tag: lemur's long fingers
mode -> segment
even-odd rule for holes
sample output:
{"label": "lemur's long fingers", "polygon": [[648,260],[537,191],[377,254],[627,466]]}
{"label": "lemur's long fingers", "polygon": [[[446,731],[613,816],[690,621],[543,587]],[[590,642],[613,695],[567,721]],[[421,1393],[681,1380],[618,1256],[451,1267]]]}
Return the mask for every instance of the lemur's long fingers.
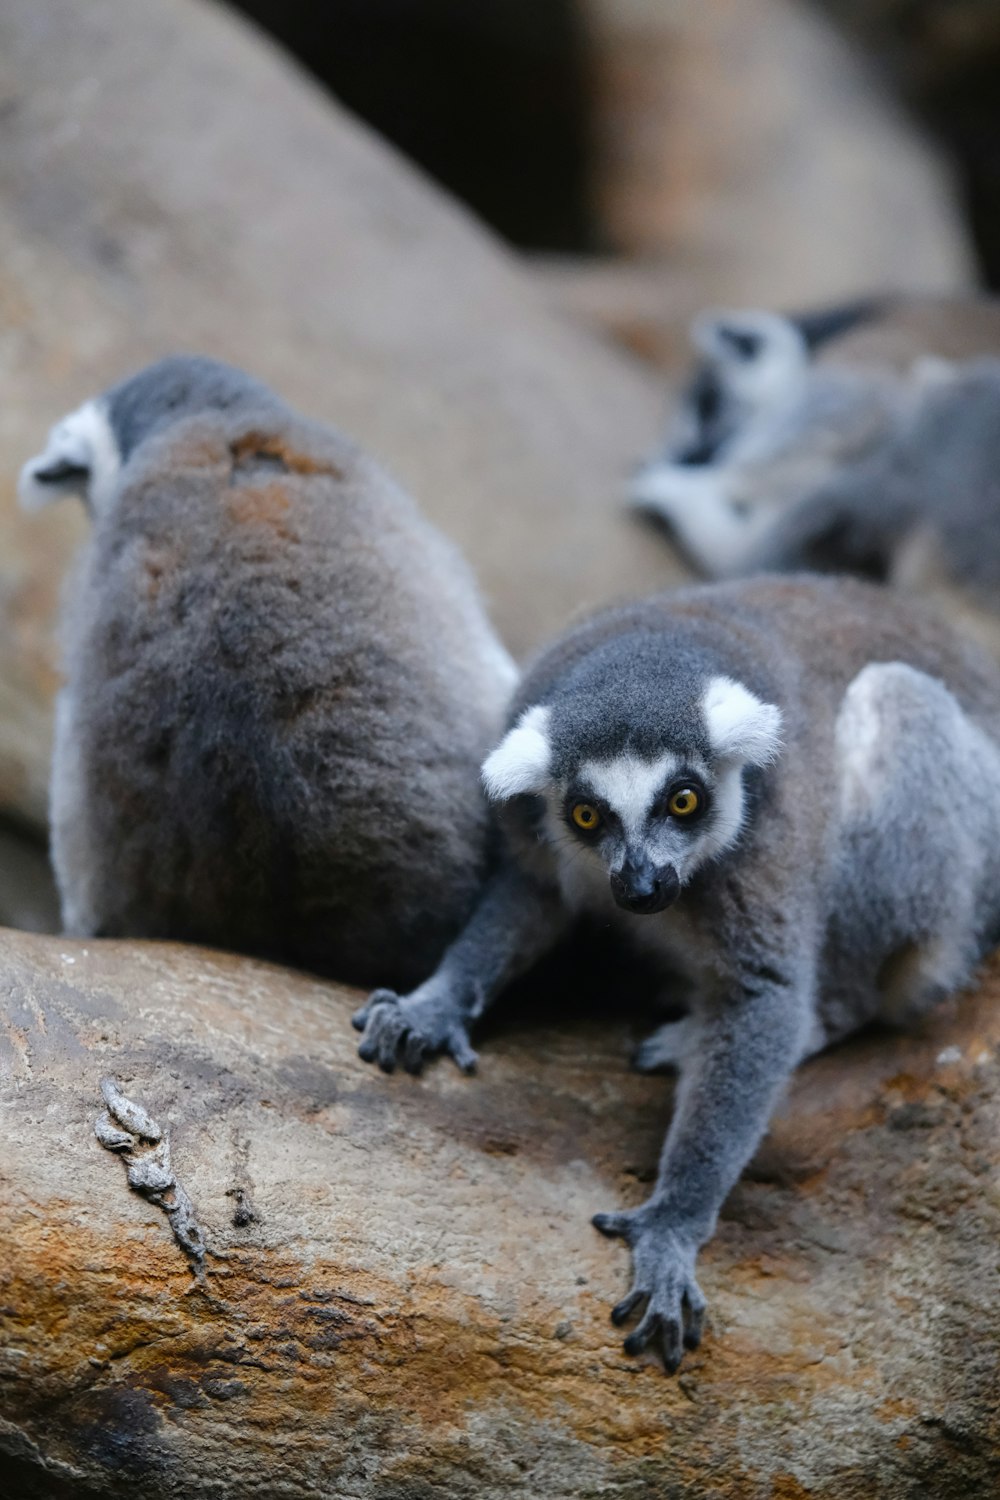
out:
{"label": "lemur's long fingers", "polygon": [[363,1061],[376,1061],[383,1071],[390,1072],[394,1070],[399,1040],[406,1027],[406,1023],[397,1005],[384,1004],[374,1008],[358,1050]]}
{"label": "lemur's long fingers", "polygon": [[386,989],[377,989],[371,993],[366,1001],[358,1010],[353,1013],[351,1020],[352,1026],[359,1031],[364,1031],[375,1008],[379,1005],[385,1003],[393,1004],[399,1001],[396,992]]}
{"label": "lemur's long fingers", "polygon": [[700,1344],[704,1327],[705,1305],[703,1298],[700,1305],[691,1302],[689,1297],[689,1302],[684,1339],[684,1347],[689,1350],[695,1350]]}
{"label": "lemur's long fingers", "polygon": [[478,1060],[478,1055],[470,1044],[467,1036],[463,1029],[457,1029],[450,1034],[448,1041],[449,1050],[456,1064],[463,1073],[470,1074],[475,1072]]}
{"label": "lemur's long fingers", "polygon": [[406,1020],[399,1010],[391,1010],[387,1007],[379,1038],[378,1056],[377,1060],[380,1068],[387,1073],[394,1071],[396,1065],[399,1045],[407,1029]]}
{"label": "lemur's long fingers", "polygon": [[630,1229],[631,1217],[627,1212],[613,1212],[611,1213],[598,1213],[593,1216],[591,1222],[601,1233],[609,1237],[619,1237],[628,1238]]}
{"label": "lemur's long fingers", "polygon": [[642,1353],[660,1329],[662,1320],[659,1312],[651,1308],[646,1313],[639,1325],[624,1341],[624,1351],[630,1355],[636,1355]]}
{"label": "lemur's long fingers", "polygon": [[674,1374],[680,1365],[683,1356],[682,1339],[682,1321],[679,1313],[673,1316],[661,1315],[660,1326],[660,1346],[665,1368],[669,1374]]}
{"label": "lemur's long fingers", "polygon": [[427,1049],[427,1041],[419,1031],[410,1030],[405,1039],[402,1058],[404,1068],[410,1074],[417,1075],[421,1072]]}
{"label": "lemur's long fingers", "polygon": [[648,1294],[642,1289],[634,1289],[612,1309],[610,1316],[612,1321],[617,1327],[625,1323],[635,1310],[638,1305],[645,1300]]}

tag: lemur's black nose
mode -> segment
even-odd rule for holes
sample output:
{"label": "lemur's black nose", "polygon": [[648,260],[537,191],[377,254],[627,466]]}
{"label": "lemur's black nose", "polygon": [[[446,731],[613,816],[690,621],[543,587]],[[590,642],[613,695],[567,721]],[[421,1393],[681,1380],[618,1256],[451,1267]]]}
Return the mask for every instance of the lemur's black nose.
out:
{"label": "lemur's black nose", "polygon": [[680,888],[679,878],[673,866],[669,865],[658,868],[649,862],[638,863],[627,860],[621,867],[610,875],[611,892],[617,904],[625,910],[638,914],[648,914],[662,911],[677,898]]}

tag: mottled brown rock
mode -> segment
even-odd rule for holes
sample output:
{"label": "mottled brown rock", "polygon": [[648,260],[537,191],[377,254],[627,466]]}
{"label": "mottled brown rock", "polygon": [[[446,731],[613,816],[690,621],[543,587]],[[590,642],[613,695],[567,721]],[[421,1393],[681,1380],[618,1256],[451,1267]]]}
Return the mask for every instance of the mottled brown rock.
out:
{"label": "mottled brown rock", "polygon": [[[688,373],[694,356],[689,337],[690,321],[708,305],[699,284],[659,263],[546,257],[533,262],[536,278],[555,306],[581,324],[596,329],[642,359],[676,377]],[[1000,354],[1000,298],[974,293],[937,295],[888,292],[876,316],[823,344],[817,356],[820,361],[872,363],[907,371],[915,360],[930,353],[950,360]],[[784,296],[773,303],[775,311],[798,314],[830,303],[795,302]]]}
{"label": "mottled brown rock", "polygon": [[[994,966],[979,989],[908,1037],[869,1036],[805,1066],[702,1259],[701,1281],[710,1299],[711,1331],[676,1380],[624,1356],[607,1311],[627,1283],[627,1255],[589,1227],[592,1211],[639,1200],[655,1165],[671,1086],[627,1071],[628,1028],[618,1019],[510,1020],[484,1040],[479,1078],[438,1064],[422,1080],[374,1074],[356,1059],[348,1018],[357,996],[253,961],[163,945],[85,944],[5,933],[0,938],[0,1449],[10,1496],[142,1493],[143,1500],[328,1495],[344,1500],[498,1497],[899,1500],[993,1495],[1000,1484],[996,1248],[1000,1234],[1000,969]],[[168,1134],[172,1166],[205,1235],[204,1271],[175,1241],[164,1212],[128,1188],[123,1167],[93,1134],[109,1075]]]}
{"label": "mottled brown rock", "polygon": [[38,449],[49,425],[84,398],[152,358],[174,350],[201,351],[248,367],[306,412],[345,428],[392,470],[471,557],[509,646],[520,653],[559,627],[577,607],[655,587],[677,574],[617,505],[628,469],[658,431],[661,399],[656,387],[611,348],[553,316],[515,259],[473,220],[323,95],[257,34],[206,0],[8,0],[0,12],[0,661],[0,804],[43,818],[48,709],[57,678],[53,623],[59,581],[83,522],[70,506],[40,518],[21,518],[13,507],[18,466]]}
{"label": "mottled brown rock", "polygon": [[937,296],[902,296],[888,300],[875,316],[822,345],[818,357],[821,361],[834,363],[875,364],[907,372],[920,357],[931,355],[950,360],[966,360],[985,356],[1000,357],[1000,298],[981,295]]}
{"label": "mottled brown rock", "polygon": [[596,198],[610,247],[626,254],[661,258],[698,288],[703,302],[785,306],[891,287],[939,291],[972,285],[975,278],[973,256],[957,210],[954,185],[943,161],[814,6],[792,0],[580,0],[591,30],[595,83]]}

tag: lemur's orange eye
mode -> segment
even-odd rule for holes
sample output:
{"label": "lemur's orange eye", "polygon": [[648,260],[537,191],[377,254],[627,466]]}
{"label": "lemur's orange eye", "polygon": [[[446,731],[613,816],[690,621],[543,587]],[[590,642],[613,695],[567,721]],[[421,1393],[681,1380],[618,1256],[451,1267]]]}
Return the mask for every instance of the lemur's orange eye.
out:
{"label": "lemur's orange eye", "polygon": [[586,832],[592,832],[600,826],[601,816],[597,809],[589,803],[578,803],[572,809],[572,818],[577,827]]}
{"label": "lemur's orange eye", "polygon": [[675,791],[671,796],[667,804],[669,813],[674,817],[686,818],[698,811],[701,801],[698,793],[691,787],[682,787]]}

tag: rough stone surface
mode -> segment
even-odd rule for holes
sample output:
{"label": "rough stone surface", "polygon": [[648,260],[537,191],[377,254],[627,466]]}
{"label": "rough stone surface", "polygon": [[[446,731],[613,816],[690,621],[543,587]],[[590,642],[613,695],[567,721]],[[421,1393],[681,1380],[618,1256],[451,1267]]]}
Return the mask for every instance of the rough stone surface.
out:
{"label": "rough stone surface", "polygon": [[660,424],[661,398],[653,383],[607,345],[551,315],[528,275],[482,228],[331,102],[249,28],[205,0],[7,0],[0,13],[0,671],[0,804],[42,820],[50,699],[57,680],[53,622],[59,583],[83,521],[70,506],[39,519],[16,515],[13,484],[20,464],[37,450],[49,425],[84,398],[149,360],[178,349],[204,352],[246,366],[305,411],[348,430],[387,465],[466,552],[480,575],[498,626],[517,653],[563,625],[574,609],[668,582],[671,564],[616,504],[635,455],[646,451]]}
{"label": "rough stone surface", "polygon": [[906,371],[921,357],[929,354],[953,361],[1000,355],[1000,297],[979,296],[902,297],[890,303],[872,320],[849,330],[822,347],[819,357],[822,362],[880,365]]}
{"label": "rough stone surface", "polygon": [[[578,261],[570,258],[540,257],[532,265],[537,279],[554,306],[583,325],[594,328],[640,358],[674,376],[689,372],[693,356],[689,335],[690,322],[709,305],[697,283],[660,264],[609,260]],[[924,354],[954,359],[971,358],[1000,352],[1000,298],[975,293],[938,295],[904,293],[888,299],[883,311],[871,321],[829,341],[819,352],[821,361],[858,361],[905,369]],[[829,299],[808,302],[781,297],[772,304],[776,311],[797,313],[829,304]],[[728,299],[724,305],[734,307],[749,304]]]}
{"label": "rough stone surface", "polygon": [[973,259],[944,161],[869,74],[860,58],[811,5],[791,0],[580,0],[593,37],[598,203],[612,249],[634,255],[665,258],[673,272],[683,272],[705,302],[784,306],[880,289],[943,290],[969,286],[975,279]]}
{"label": "rough stone surface", "polygon": [[[869,1035],[805,1066],[701,1261],[712,1328],[677,1380],[625,1357],[607,1311],[627,1283],[627,1256],[589,1227],[590,1213],[643,1196],[669,1109],[670,1084],[627,1071],[628,1023],[559,1012],[503,1021],[483,1043],[480,1076],[468,1080],[443,1063],[419,1080],[374,1074],[356,1059],[349,1017],[356,995],[244,959],[163,945],[87,944],[9,933],[0,935],[0,1440],[6,1496],[287,1497],[376,1500],[526,1497],[698,1500],[967,1500],[1000,1488],[996,1250],[1000,1237],[1000,971],[912,1036]],[[202,1273],[178,1245],[162,1210],[128,1188],[122,1166],[94,1135],[108,1076],[169,1135],[172,1169],[191,1202],[206,1243]]]}

